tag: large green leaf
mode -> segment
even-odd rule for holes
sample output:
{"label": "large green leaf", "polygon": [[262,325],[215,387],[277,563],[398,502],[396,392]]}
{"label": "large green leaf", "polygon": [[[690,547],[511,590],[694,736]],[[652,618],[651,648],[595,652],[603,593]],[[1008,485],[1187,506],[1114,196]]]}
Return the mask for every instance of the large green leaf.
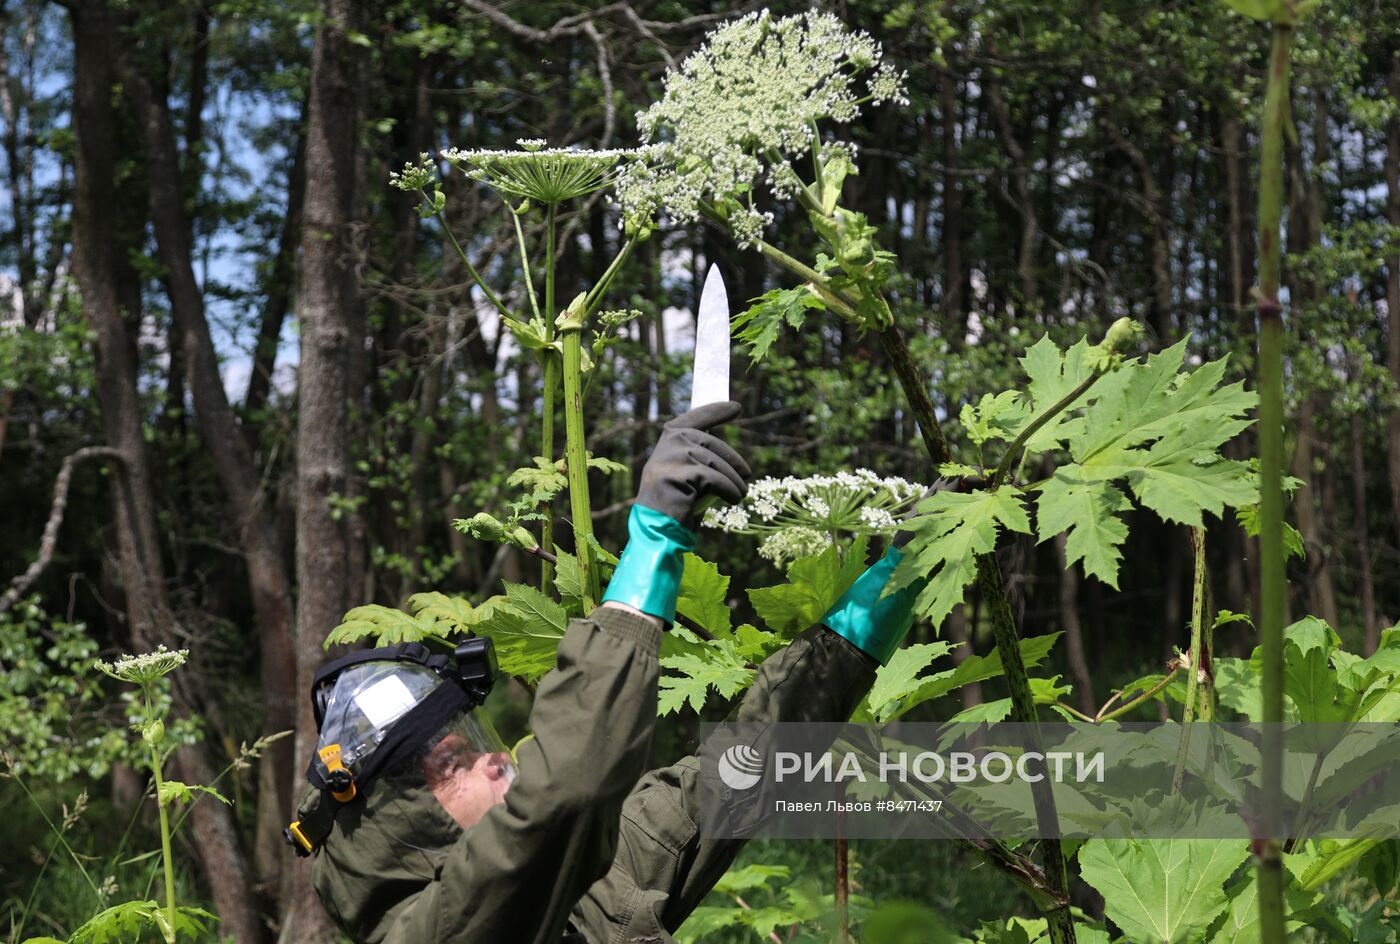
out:
{"label": "large green leaf", "polygon": [[722,698],[732,697],[749,684],[755,674],[728,639],[706,646],[707,652],[703,655],[688,653],[662,658],[661,665],[675,674],[664,674],[659,680],[658,713],[663,716],[679,710],[687,704],[696,712],[701,710],[711,690]]}
{"label": "large green leaf", "polygon": [[[1032,404],[1031,417],[1042,416],[1091,376],[1100,353],[1084,338],[1062,353],[1047,335],[1029,348],[1020,361],[1028,377],[1027,389]],[[1028,453],[1037,453],[1057,448],[1083,422],[1070,409],[1054,415],[1029,437],[1024,446]],[[1086,406],[1099,396],[1095,384],[1074,403],[1075,408]]]}
{"label": "large green leaf", "polygon": [[1117,587],[1118,565],[1122,555],[1119,549],[1126,539],[1129,530],[1118,514],[1131,506],[1127,498],[1117,487],[1107,482],[1075,480],[1070,470],[1060,470],[1041,486],[1037,509],[1037,527],[1041,543],[1067,530],[1066,567],[1082,560],[1085,573],[1094,576],[1113,587]]}
{"label": "large green leaf", "polygon": [[[554,667],[558,645],[567,625],[567,614],[563,607],[533,588],[522,585],[507,584],[507,596],[492,597],[473,610],[469,627],[474,633],[493,639],[498,663],[503,672],[532,683]],[[527,604],[524,608],[516,604],[517,599]],[[510,595],[512,586],[516,588],[514,595]]]}
{"label": "large green leaf", "polygon": [[[985,656],[970,656],[956,667],[924,678],[913,692],[902,699],[886,703],[877,715],[876,720],[882,722],[901,716],[917,705],[949,693],[966,685],[1001,675],[1003,670],[999,652],[994,651]],[[1020,640],[1019,647],[1023,663],[1028,668],[1038,665],[1045,659],[1060,634],[1056,633]]]}
{"label": "large green leaf", "polygon": [[1107,916],[1136,944],[1186,944],[1203,940],[1210,926],[1228,905],[1224,884],[1249,855],[1247,842],[1237,841],[1156,839],[1152,840],[1093,840],[1082,846],[1079,855],[1082,878],[1104,896]]}
{"label": "large green leaf", "polygon": [[1030,534],[1030,524],[1024,507],[1015,491],[1007,486],[996,489],[960,493],[949,491],[938,492],[918,503],[918,515],[909,522],[914,535],[904,549],[904,556],[891,578],[886,592],[893,592],[928,576],[928,584],[920,592],[915,604],[916,610],[938,625],[964,597],[965,588],[976,577],[976,556],[993,551],[1001,528]]}
{"label": "large green leaf", "polygon": [[717,637],[731,636],[731,611],[727,602],[727,597],[730,578],[721,574],[716,564],[705,560],[694,554],[685,554],[684,567],[677,604],[677,612]]}
{"label": "large green leaf", "polygon": [[885,713],[919,688],[925,681],[919,676],[934,660],[951,651],[953,644],[941,641],[934,643],[907,645],[897,651],[886,665],[882,666],[877,672],[875,680],[866,697],[863,710],[857,713],[883,719]]}
{"label": "large green leaf", "polygon": [[[1261,944],[1260,913],[1256,873],[1249,869],[1242,877],[1231,885],[1226,891],[1229,902],[1224,919],[1211,939],[1211,944]],[[1289,885],[1285,891],[1289,914],[1307,907],[1309,895]],[[1285,926],[1289,934],[1302,927],[1302,922],[1295,919],[1288,919]]]}
{"label": "large green leaf", "polygon": [[865,568],[868,537],[861,534],[854,540],[843,561],[840,552],[833,546],[814,556],[797,560],[789,567],[787,583],[767,588],[749,589],[748,595],[755,611],[769,629],[785,639],[790,638],[818,622],[846,591]]}
{"label": "large green leaf", "polygon": [[748,347],[751,359],[755,363],[765,357],[784,326],[801,328],[810,310],[825,310],[825,304],[805,285],[790,289],[774,289],[755,299],[749,308],[734,318],[732,328],[734,335]]}
{"label": "large green leaf", "polygon": [[442,623],[431,614],[412,615],[401,610],[376,604],[358,606],[349,611],[342,622],[331,630],[324,642],[325,648],[335,644],[352,644],[368,640],[375,646],[385,646],[408,642],[418,642],[428,638],[444,638],[456,630],[451,624]]}

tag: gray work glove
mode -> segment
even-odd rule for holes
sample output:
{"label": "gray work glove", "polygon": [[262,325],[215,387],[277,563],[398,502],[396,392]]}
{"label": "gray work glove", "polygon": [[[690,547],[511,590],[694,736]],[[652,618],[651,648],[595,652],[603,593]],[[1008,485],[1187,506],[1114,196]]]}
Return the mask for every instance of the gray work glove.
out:
{"label": "gray work glove", "polygon": [[636,499],[637,504],[659,511],[693,530],[693,518],[702,499],[712,496],[731,504],[740,501],[746,493],[751,470],[743,458],[728,444],[706,431],[737,417],[742,409],[737,402],[727,401],[703,406],[679,415],[665,424],[661,437],[644,467]]}

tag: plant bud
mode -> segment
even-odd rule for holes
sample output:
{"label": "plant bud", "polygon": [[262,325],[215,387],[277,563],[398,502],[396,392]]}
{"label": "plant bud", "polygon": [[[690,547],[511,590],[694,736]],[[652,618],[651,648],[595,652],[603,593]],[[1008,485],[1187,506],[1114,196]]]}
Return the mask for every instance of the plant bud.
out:
{"label": "plant bud", "polygon": [[1144,333],[1143,325],[1129,317],[1124,317],[1115,321],[1108,330],[1101,345],[1106,352],[1115,354],[1124,352],[1138,343]]}
{"label": "plant bud", "polygon": [[467,520],[465,530],[478,540],[500,542],[505,539],[503,525],[495,517],[488,513],[482,512]]}
{"label": "plant bud", "polygon": [[143,740],[149,745],[153,747],[158,746],[164,738],[165,728],[162,720],[156,719],[144,727],[142,734]]}

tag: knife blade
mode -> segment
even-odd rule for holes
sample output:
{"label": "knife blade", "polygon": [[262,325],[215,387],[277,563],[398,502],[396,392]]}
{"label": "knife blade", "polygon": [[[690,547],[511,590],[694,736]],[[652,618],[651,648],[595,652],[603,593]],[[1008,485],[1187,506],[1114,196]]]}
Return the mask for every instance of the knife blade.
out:
{"label": "knife blade", "polygon": [[711,264],[702,291],[697,321],[692,383],[691,410],[711,403],[728,401],[730,397],[730,311],[726,288],[718,266]]}

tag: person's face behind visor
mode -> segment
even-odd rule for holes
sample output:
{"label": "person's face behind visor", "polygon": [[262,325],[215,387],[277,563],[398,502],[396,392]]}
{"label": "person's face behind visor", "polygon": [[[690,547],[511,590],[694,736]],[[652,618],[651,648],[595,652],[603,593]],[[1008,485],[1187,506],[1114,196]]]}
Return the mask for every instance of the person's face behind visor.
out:
{"label": "person's face behind visor", "polygon": [[492,807],[502,802],[515,776],[515,768],[511,757],[489,726],[483,725],[474,717],[469,716],[432,747],[421,763],[427,785],[446,812],[465,830],[480,821]]}

